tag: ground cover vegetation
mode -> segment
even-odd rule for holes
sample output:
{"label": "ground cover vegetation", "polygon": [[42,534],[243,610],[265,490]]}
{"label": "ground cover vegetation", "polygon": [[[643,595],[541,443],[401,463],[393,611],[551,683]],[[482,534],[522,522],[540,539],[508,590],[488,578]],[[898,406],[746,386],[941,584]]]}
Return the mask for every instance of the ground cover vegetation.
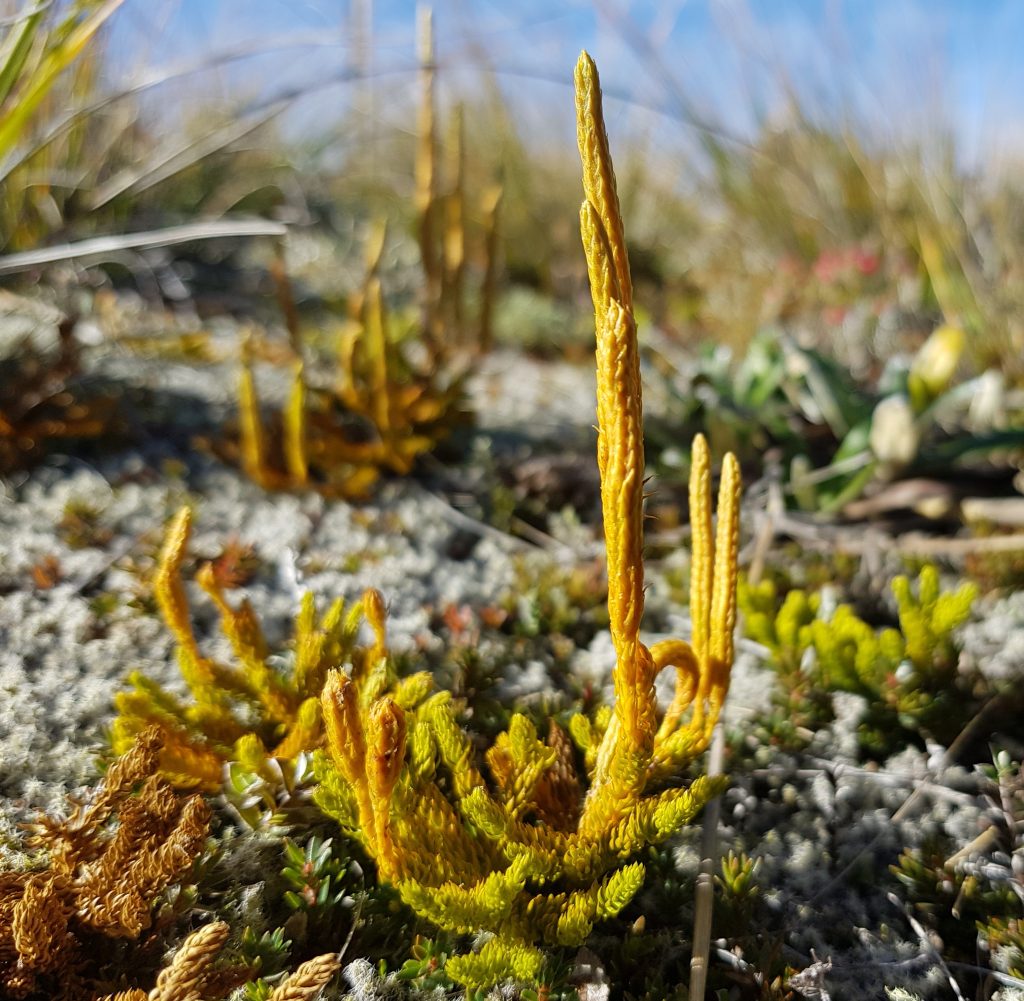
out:
{"label": "ground cover vegetation", "polygon": [[[798,107],[742,149],[706,132],[698,195],[683,195],[607,134],[596,66],[584,52],[574,76],[584,198],[575,239],[580,168],[527,147],[494,89],[460,105],[441,102],[430,14],[420,15],[415,127],[389,140],[389,172],[360,170],[361,143],[341,170],[303,161],[263,123],[205,116],[176,151],[161,147],[131,96],[102,92],[103,26],[120,4],[84,2],[12,11],[0,47],[0,225],[7,254],[113,235],[114,257],[54,252],[49,266],[15,255],[0,353],[0,706],[0,994],[16,998],[190,1001],[415,998],[1015,998],[1024,996],[1024,600],[1024,354],[1021,201],[1013,181],[977,185],[949,158],[882,149],[816,123]],[[182,251],[131,247],[124,234],[193,222],[204,217]],[[65,721],[35,710],[50,674],[72,690]],[[240,213],[292,220],[238,241]],[[74,780],[60,770],[73,751],[92,761]]]}

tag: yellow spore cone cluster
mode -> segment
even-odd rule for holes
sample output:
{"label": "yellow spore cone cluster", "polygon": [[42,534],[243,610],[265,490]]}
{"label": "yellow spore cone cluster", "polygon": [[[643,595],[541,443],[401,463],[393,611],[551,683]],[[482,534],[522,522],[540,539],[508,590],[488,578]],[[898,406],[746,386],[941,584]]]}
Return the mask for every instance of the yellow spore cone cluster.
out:
{"label": "yellow spore cone cluster", "polygon": [[[315,759],[319,804],[360,841],[407,903],[438,926],[457,933],[493,933],[479,951],[450,959],[446,972],[469,988],[484,987],[506,978],[529,979],[541,968],[543,944],[580,945],[595,921],[618,914],[643,883],[644,866],[629,859],[679,830],[723,785],[701,776],[686,788],[667,784],[707,745],[727,690],[732,658],[740,485],[738,465],[731,455],[724,460],[719,494],[717,534],[713,527],[710,458],[703,437],[694,443],[690,498],[693,520],[693,643],[673,639],[647,647],[639,638],[643,607],[643,452],[640,372],[629,268],[596,68],[584,53],[576,69],[578,131],[586,195],[580,219],[596,314],[598,449],[608,566],[610,627],[616,655],[614,711],[572,718],[568,731],[584,756],[585,774],[577,775],[570,737],[553,721],[544,740],[526,715],[516,713],[479,764],[472,741],[456,722],[449,694],[403,683],[386,690],[343,672],[331,673],[321,697],[328,745]],[[653,683],[659,671],[670,666],[678,672],[675,697],[660,721]]]}

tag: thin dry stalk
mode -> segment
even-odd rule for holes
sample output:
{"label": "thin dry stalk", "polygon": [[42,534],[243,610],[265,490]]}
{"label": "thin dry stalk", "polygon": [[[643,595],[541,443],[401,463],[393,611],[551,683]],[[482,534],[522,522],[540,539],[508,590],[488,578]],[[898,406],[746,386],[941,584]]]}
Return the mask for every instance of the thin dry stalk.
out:
{"label": "thin dry stalk", "polygon": [[298,313],[295,303],[292,285],[288,274],[283,241],[276,241],[274,256],[270,266],[270,271],[279,305],[288,335],[291,348],[297,357],[301,358],[301,333]]}
{"label": "thin dry stalk", "polygon": [[464,333],[463,298],[465,275],[466,240],[465,221],[465,164],[464,141],[464,110],[461,105],[456,108],[451,128],[450,151],[450,172],[452,179],[452,188],[445,201],[445,228],[443,245],[444,271],[444,286],[442,292],[445,319],[450,320],[452,335],[455,341],[462,346]]}
{"label": "thin dry stalk", "polygon": [[437,253],[436,245],[438,172],[437,161],[435,83],[436,70],[432,12],[426,5],[417,9],[417,43],[419,63],[420,101],[417,119],[417,140],[415,166],[415,193],[414,202],[419,218],[419,239],[424,278],[423,330],[436,351],[440,344],[442,334],[440,312],[443,264]]}
{"label": "thin dry stalk", "polygon": [[489,352],[493,347],[493,317],[499,266],[499,235],[500,213],[503,190],[500,185],[494,185],[486,192],[483,200],[484,218],[484,248],[485,262],[482,282],[479,324],[479,348],[481,352]]}

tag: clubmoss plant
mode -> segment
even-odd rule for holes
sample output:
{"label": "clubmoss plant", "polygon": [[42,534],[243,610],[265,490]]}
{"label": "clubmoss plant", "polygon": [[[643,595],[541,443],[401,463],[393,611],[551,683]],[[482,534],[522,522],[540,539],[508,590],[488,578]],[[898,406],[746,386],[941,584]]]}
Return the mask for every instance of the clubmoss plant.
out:
{"label": "clubmoss plant", "polygon": [[367,279],[353,306],[353,317],[337,340],[337,375],[334,386],[312,386],[302,359],[302,338],[283,272],[279,275],[293,352],[291,388],[285,406],[266,423],[262,414],[248,344],[243,345],[239,393],[238,460],[248,476],[267,490],[315,489],[327,495],[354,498],[365,496],[384,470],[406,476],[419,456],[433,449],[466,416],[461,406],[464,376],[441,368],[425,369],[410,362],[387,315],[378,271],[386,233],[381,226],[369,239]]}
{"label": "clubmoss plant", "polygon": [[[820,595],[792,589],[779,605],[774,584],[767,580],[754,587],[741,586],[739,596],[748,636],[770,649],[781,684],[780,696],[788,722],[811,728],[830,719],[829,692],[842,691],[864,696],[871,707],[862,727],[862,740],[871,749],[883,751],[908,731],[923,734],[946,744],[954,738],[970,713],[970,679],[960,676],[955,631],[969,618],[978,589],[968,582],[953,591],[941,592],[937,568],[926,564],[913,587],[909,577],[897,576],[892,583],[900,627],[877,629],[862,619],[850,605],[840,604],[824,619]],[[793,733],[785,720],[779,725]]]}
{"label": "clubmoss plant", "polygon": [[[306,595],[296,616],[286,672],[278,669],[251,605],[246,600],[236,607],[229,601],[210,562],[201,567],[195,578],[219,611],[221,630],[234,652],[234,664],[224,664],[204,655],[191,626],[189,605],[181,575],[191,524],[191,511],[183,507],[172,521],[159,557],[154,590],[160,614],[176,641],[176,657],[193,699],[184,701],[136,671],[128,677],[133,689],[114,697],[118,715],[112,727],[113,750],[120,752],[146,727],[155,726],[162,736],[161,770],[176,786],[214,791],[222,787],[225,766],[234,763],[229,775],[236,792],[253,794],[253,786],[261,781],[256,814],[271,813],[275,794],[288,787],[308,751],[319,744],[322,734],[319,696],[329,669],[343,664],[373,687],[389,685],[383,598],[372,589],[348,609],[340,598],[321,616],[311,593]],[[368,647],[357,643],[358,627],[365,618],[375,638]],[[429,681],[423,674],[405,680],[403,691],[423,690]]]}
{"label": "clubmoss plant", "polygon": [[152,904],[163,891],[186,876],[207,843],[210,811],[200,795],[182,796],[157,774],[161,735],[152,727],[139,734],[128,750],[113,763],[95,794],[63,820],[44,815],[33,827],[29,845],[43,850],[48,858],[45,868],[0,873],[0,993],[5,997],[95,997],[88,990],[89,977],[97,978],[119,940],[132,941],[153,924]]}
{"label": "clubmoss plant", "polygon": [[[375,858],[379,872],[414,910],[448,932],[487,935],[478,951],[448,959],[446,974],[473,991],[506,979],[534,981],[545,962],[541,945],[579,946],[597,920],[618,914],[644,882],[644,865],[632,859],[643,849],[664,840],[695,816],[724,783],[701,776],[686,788],[671,783],[706,746],[724,700],[732,660],[740,483],[737,461],[726,456],[719,495],[717,536],[713,529],[710,457],[703,437],[694,442],[690,494],[693,546],[691,590],[692,642],[666,640],[647,648],[638,636],[643,610],[643,447],[639,363],[628,262],[595,65],[584,52],[576,68],[578,134],[586,197],[580,214],[597,325],[598,449],[609,579],[608,612],[615,651],[614,708],[591,718],[576,714],[568,727],[585,760],[583,774],[578,773],[569,734],[554,724],[543,741],[528,717],[517,712],[484,756],[489,779],[479,765],[471,737],[457,725],[449,694],[440,691],[414,707],[343,671],[330,671],[321,697],[327,742],[314,763],[320,782],[316,801]],[[659,720],[653,680],[667,666],[677,672],[676,696]]]}
{"label": "clubmoss plant", "polygon": [[[457,106],[448,129],[446,165],[440,155],[439,132],[444,128],[436,107],[436,60],[432,11],[424,5],[417,13],[417,46],[419,65],[419,96],[414,168],[414,203],[417,214],[417,234],[423,275],[422,316],[420,325],[424,341],[435,364],[443,364],[455,350],[489,350],[496,288],[499,249],[498,234],[502,188],[497,183],[487,187],[480,200],[482,273],[479,288],[478,330],[470,330],[467,279],[471,263],[469,220],[470,198],[467,191],[464,108]],[[477,339],[475,345],[469,342],[474,332]]]}
{"label": "clubmoss plant", "polygon": [[337,340],[337,378],[333,386],[313,385],[304,362],[298,319],[283,267],[277,269],[278,284],[293,353],[291,389],[283,409],[263,420],[249,346],[243,345],[236,458],[248,476],[268,490],[315,489],[329,496],[363,498],[384,471],[407,476],[418,457],[432,450],[468,417],[463,407],[465,371],[452,364],[454,351],[489,348],[497,280],[498,234],[501,188],[492,185],[482,197],[484,263],[479,293],[479,330],[475,346],[468,343],[466,280],[469,260],[462,113],[455,115],[449,188],[442,187],[434,93],[435,68],[432,23],[429,10],[423,9],[419,19],[420,103],[418,110],[414,200],[418,216],[417,232],[423,277],[423,300],[418,332],[427,359],[417,363],[403,346],[399,328],[387,314],[379,268],[385,243],[385,227],[374,227],[367,244],[367,272],[364,286],[351,303],[351,316]]}
{"label": "clubmoss plant", "polygon": [[211,922],[189,935],[157,976],[156,985],[149,993],[137,987],[106,995],[98,1001],[221,1001],[230,994],[234,997],[233,988],[245,983],[248,997],[268,1001],[314,1001],[338,971],[340,965],[336,955],[326,954],[305,962],[274,988],[262,981],[246,984],[249,978],[248,971],[244,966],[226,967],[217,962],[229,936],[231,928],[224,922]]}

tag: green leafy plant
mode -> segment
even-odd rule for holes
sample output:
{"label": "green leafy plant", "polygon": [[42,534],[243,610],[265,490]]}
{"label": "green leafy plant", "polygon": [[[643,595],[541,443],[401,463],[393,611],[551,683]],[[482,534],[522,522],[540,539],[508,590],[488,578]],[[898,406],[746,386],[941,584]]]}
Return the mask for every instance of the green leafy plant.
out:
{"label": "green leafy plant", "polygon": [[919,848],[904,850],[891,870],[900,884],[901,894],[920,921],[941,936],[946,955],[959,957],[966,962],[972,962],[978,946],[979,931],[995,944],[1012,946],[1021,920],[1020,900],[1009,883],[980,878],[954,857],[957,852],[949,838],[931,838]]}
{"label": "green leafy plant", "polygon": [[80,56],[103,25],[125,0],[79,0],[54,24],[47,20],[50,13],[47,4],[26,4],[18,15],[8,26],[0,48],[0,156],[7,156],[30,126],[32,118],[59,78]]}
{"label": "green leafy plant", "polygon": [[88,135],[84,124],[78,121],[52,130],[47,126],[60,125],[70,94],[76,91],[79,97],[92,90],[99,72],[95,57],[97,35],[125,0],[81,0],[61,5],[30,1],[21,3],[16,14],[7,20],[0,43],[0,216],[4,223],[0,243],[18,248],[32,245],[54,228],[54,219],[67,199],[61,183],[53,183],[54,175],[74,173],[63,168],[80,159]]}
{"label": "green leafy plant", "polygon": [[442,940],[417,938],[411,949],[411,956],[405,962],[397,973],[397,978],[421,990],[433,990],[439,988],[450,990],[456,986],[445,972],[445,965],[451,954],[451,947]]}
{"label": "green leafy plant", "polygon": [[282,875],[292,888],[285,892],[284,900],[292,910],[313,911],[324,916],[341,901],[345,891],[339,884],[347,872],[346,862],[335,857],[332,850],[332,840],[312,835],[303,849],[289,838],[285,838],[283,844],[288,863],[282,871]]}
{"label": "green leafy plant", "polygon": [[251,829],[267,828],[299,820],[302,812],[301,791],[308,788],[312,778],[311,753],[302,751],[293,758],[270,756],[245,763],[239,760],[228,761],[223,791],[226,800],[240,819]]}
{"label": "green leafy plant", "polygon": [[238,947],[239,956],[247,964],[249,968],[262,976],[245,984],[245,996],[248,1001],[267,1001],[273,991],[273,987],[265,978],[278,974],[284,969],[292,942],[287,938],[283,928],[277,928],[257,934],[251,926],[246,926],[241,935]]}
{"label": "green leafy plant", "polygon": [[721,349],[704,355],[696,366],[680,372],[662,355],[657,359],[668,386],[669,414],[653,428],[662,474],[671,477],[681,463],[676,443],[679,425],[708,434],[714,448],[735,450],[745,461],[758,461],[768,448],[778,449],[786,473],[785,492],[790,505],[803,510],[830,513],[840,511],[872,489],[901,478],[918,475],[948,476],[950,468],[986,456],[997,462],[1001,453],[1024,446],[1024,434],[1013,428],[964,426],[969,405],[989,376],[960,381],[955,378],[964,348],[963,330],[945,324],[936,329],[907,364],[892,360],[873,383],[858,382],[834,359],[797,343],[794,338],[775,328],[760,332],[737,365]]}
{"label": "green leafy plant", "polygon": [[791,589],[780,604],[773,581],[767,580],[755,586],[740,585],[739,598],[748,636],[768,648],[779,679],[782,714],[775,717],[778,736],[791,740],[799,729],[812,729],[831,717],[828,693],[841,690],[866,697],[868,704],[861,731],[864,742],[878,752],[913,732],[948,744],[956,736],[970,712],[972,680],[959,674],[955,632],[969,617],[978,590],[968,582],[950,592],[941,592],[937,570],[929,564],[921,570],[915,589],[907,577],[895,577],[892,587],[897,608],[899,628],[875,629],[856,614],[852,606],[840,604],[826,614],[821,596]]}

